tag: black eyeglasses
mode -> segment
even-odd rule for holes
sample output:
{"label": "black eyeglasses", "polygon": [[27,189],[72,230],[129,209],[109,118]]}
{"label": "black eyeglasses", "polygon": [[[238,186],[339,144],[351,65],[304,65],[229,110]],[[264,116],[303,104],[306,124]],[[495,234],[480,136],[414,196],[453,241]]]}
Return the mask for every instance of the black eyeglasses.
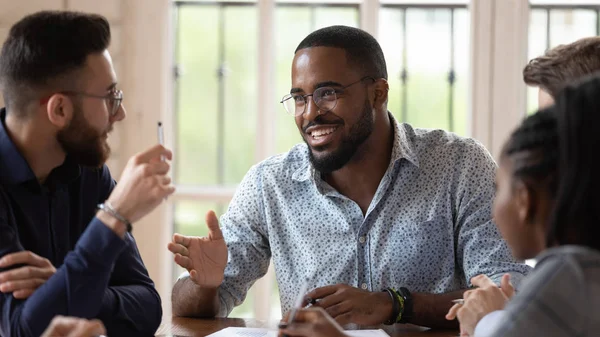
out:
{"label": "black eyeglasses", "polygon": [[110,116],[113,117],[117,114],[118,110],[122,103],[123,99],[123,94],[122,90],[113,90],[108,94],[103,96],[91,94],[83,92],[69,91],[65,91],[61,92],[62,94],[94,98],[101,99],[105,100]]}
{"label": "black eyeglasses", "polygon": [[[66,95],[87,97],[101,99],[105,100],[109,114],[112,118],[116,115],[122,103],[123,99],[123,92],[120,90],[112,90],[109,94],[101,96],[102,95],[89,94],[89,93],[73,91],[62,91],[58,93]],[[40,99],[40,104],[46,104],[51,96]]]}
{"label": "black eyeglasses", "polygon": [[370,76],[365,76],[359,80],[345,86],[336,89],[336,88],[327,86],[316,89],[312,94],[307,94],[305,95],[292,93],[284,96],[281,101],[286,111],[296,117],[301,115],[305,112],[307,104],[307,97],[312,96],[315,104],[319,109],[323,113],[334,109],[337,103],[337,94],[342,92],[345,89],[355,84],[362,82],[367,79],[376,80]]}

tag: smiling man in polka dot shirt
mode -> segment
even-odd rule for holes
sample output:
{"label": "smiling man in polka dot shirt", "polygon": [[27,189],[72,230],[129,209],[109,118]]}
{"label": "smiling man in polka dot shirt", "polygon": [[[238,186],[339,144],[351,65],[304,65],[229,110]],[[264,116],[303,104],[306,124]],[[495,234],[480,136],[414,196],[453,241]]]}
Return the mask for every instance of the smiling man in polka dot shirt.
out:
{"label": "smiling man in polka dot shirt", "polygon": [[173,314],[180,316],[212,317],[228,315],[235,306],[243,302],[250,286],[267,272],[269,261],[273,259],[284,313],[290,310],[301,286],[308,279],[309,297],[342,324],[412,323],[432,327],[457,327],[456,323],[444,319],[453,299],[461,297],[475,275],[485,274],[498,283],[503,274],[510,273],[515,286],[529,271],[529,267],[514,260],[491,220],[495,163],[487,151],[477,142],[440,130],[424,130],[397,123],[387,109],[388,89],[386,64],[380,46],[372,36],[356,28],[333,26],[313,32],[299,44],[292,65],[292,90],[281,101],[294,118],[305,143],[294,147],[288,153],[270,158],[253,167],[244,178],[219,226],[214,213],[208,213],[209,238],[175,236],[169,247],[177,263],[190,272],[178,281],[173,290]]}

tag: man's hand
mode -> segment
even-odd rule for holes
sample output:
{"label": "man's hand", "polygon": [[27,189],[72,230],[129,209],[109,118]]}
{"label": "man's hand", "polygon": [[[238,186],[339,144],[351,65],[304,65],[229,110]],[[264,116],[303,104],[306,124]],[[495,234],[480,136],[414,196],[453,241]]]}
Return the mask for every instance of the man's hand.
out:
{"label": "man's hand", "polygon": [[209,231],[208,237],[191,237],[178,234],[174,234],[172,242],[168,244],[168,249],[175,255],[174,259],[176,263],[187,270],[190,274],[190,279],[199,286],[206,288],[218,288],[224,280],[224,271],[227,263],[228,255],[227,247],[220,229],[217,217],[213,211],[209,211],[206,216],[206,220]]}
{"label": "man's hand", "polygon": [[446,319],[451,320],[458,318],[460,324],[461,336],[473,336],[474,331],[477,324],[484,316],[494,311],[503,309],[508,301],[514,294],[514,288],[510,282],[510,274],[506,274],[502,277],[500,289],[490,278],[484,275],[479,275],[471,279],[471,283],[478,288],[464,292],[464,304],[457,304],[452,307],[446,316]]}
{"label": "man's hand", "polygon": [[16,265],[24,264],[24,266],[0,273],[0,292],[5,293],[12,293],[16,299],[25,299],[32,295],[34,291],[48,280],[52,276],[56,273],[56,269],[48,259],[39,256],[29,251],[23,251],[5,255],[0,261],[0,268],[7,268]]}
{"label": "man's hand", "polygon": [[392,314],[393,307],[393,303],[388,293],[384,292],[371,292],[356,288],[343,284],[339,284],[315,289],[305,296],[314,300],[318,300],[315,305],[322,308],[341,325],[345,325],[351,323],[362,325],[376,325],[381,324],[388,320]]}
{"label": "man's hand", "polygon": [[170,160],[172,160],[172,152],[161,145],[157,145],[132,157],[131,157],[122,173],[120,180],[111,194],[108,200],[119,214],[126,218],[129,222],[134,223],[157,207],[166,197],[176,191],[170,179],[167,175],[170,169],[170,165],[165,161],[161,161],[161,155]]}
{"label": "man's hand", "polygon": [[47,329],[43,333],[42,337],[92,337],[106,334],[105,326],[98,320],[87,321],[89,320],[70,317],[56,316],[52,321]]}
{"label": "man's hand", "polygon": [[285,335],[290,336],[315,337],[341,337],[346,336],[338,323],[321,308],[315,307],[297,311],[294,321],[288,325],[284,323],[280,324],[280,329],[279,336]]}

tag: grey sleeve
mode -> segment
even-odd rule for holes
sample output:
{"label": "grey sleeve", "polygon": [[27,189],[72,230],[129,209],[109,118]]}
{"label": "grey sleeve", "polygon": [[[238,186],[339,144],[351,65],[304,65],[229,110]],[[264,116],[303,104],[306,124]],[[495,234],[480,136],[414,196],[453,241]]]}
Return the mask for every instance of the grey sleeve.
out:
{"label": "grey sleeve", "polygon": [[497,337],[520,337],[539,336],[552,337],[581,336],[586,329],[587,318],[589,314],[589,300],[586,295],[586,284],[581,270],[576,262],[567,257],[555,257],[539,266],[531,276],[525,281],[521,290],[509,303],[506,308],[506,320],[492,336]]}
{"label": "grey sleeve", "polygon": [[228,247],[228,261],[224,275],[224,281],[219,290],[221,309],[217,316],[225,317],[232,311],[235,306],[239,305],[244,301],[248,291],[255,281],[266,274],[270,262],[271,254],[264,212],[262,197],[263,192],[260,168],[256,165],[248,172],[239,186],[231,202],[227,211],[220,220],[224,237]]}
{"label": "grey sleeve", "polygon": [[480,144],[470,139],[462,148],[460,159],[462,166],[458,174],[458,184],[456,196],[458,208],[456,212],[455,229],[457,263],[464,273],[466,285],[470,285],[470,279],[480,274],[484,274],[491,278],[494,282],[499,283],[503,274],[510,273],[513,284],[517,287],[521,280],[530,272],[531,268],[522,262],[515,260],[492,220],[492,206],[495,193],[494,185],[496,165],[488,151]]}

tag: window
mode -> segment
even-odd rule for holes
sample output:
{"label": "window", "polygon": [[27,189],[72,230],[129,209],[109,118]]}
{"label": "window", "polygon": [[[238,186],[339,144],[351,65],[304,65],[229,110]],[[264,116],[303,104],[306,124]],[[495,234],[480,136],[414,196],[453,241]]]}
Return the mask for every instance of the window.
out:
{"label": "window", "polygon": [[467,103],[468,95],[467,88],[469,57],[469,15],[465,4],[449,4],[434,6],[401,5],[395,4],[384,5],[380,10],[379,25],[379,39],[385,54],[390,88],[388,108],[399,121],[411,123],[415,127],[442,128],[465,136],[467,124]]}
{"label": "window", "polygon": [[[546,50],[550,49],[562,44],[567,44],[584,37],[600,35],[600,4],[592,5],[593,2],[577,1],[581,4],[577,5],[570,1],[537,1],[531,0],[528,58],[531,59],[544,54]],[[537,99],[538,89],[534,88],[528,88],[528,112],[531,113],[536,111],[538,107]]]}
{"label": "window", "polygon": [[[288,151],[292,146],[302,141],[293,118],[285,113],[278,99],[290,91],[292,54],[299,42],[312,31],[325,26],[338,24],[361,27],[361,2],[356,0],[306,1],[278,1],[273,9],[274,71],[273,123],[264,123],[260,120],[257,102],[259,78],[266,75],[258,73],[259,37],[261,20],[256,2],[251,1],[174,1],[175,48],[174,97],[176,153],[174,176],[178,191],[173,201],[174,231],[188,235],[207,235],[204,216],[210,208],[220,215],[224,213],[237,185],[256,160],[258,132],[273,131],[275,138],[274,154]],[[469,15],[465,1],[443,1],[386,2],[378,6],[378,37],[386,57],[390,85],[389,108],[400,122],[409,122],[417,127],[442,128],[466,135],[467,115],[467,82],[469,58]],[[258,281],[250,291],[244,304],[234,310],[232,317],[280,318],[278,289],[271,270],[264,282]],[[181,269],[176,267],[175,274],[179,276]]]}

